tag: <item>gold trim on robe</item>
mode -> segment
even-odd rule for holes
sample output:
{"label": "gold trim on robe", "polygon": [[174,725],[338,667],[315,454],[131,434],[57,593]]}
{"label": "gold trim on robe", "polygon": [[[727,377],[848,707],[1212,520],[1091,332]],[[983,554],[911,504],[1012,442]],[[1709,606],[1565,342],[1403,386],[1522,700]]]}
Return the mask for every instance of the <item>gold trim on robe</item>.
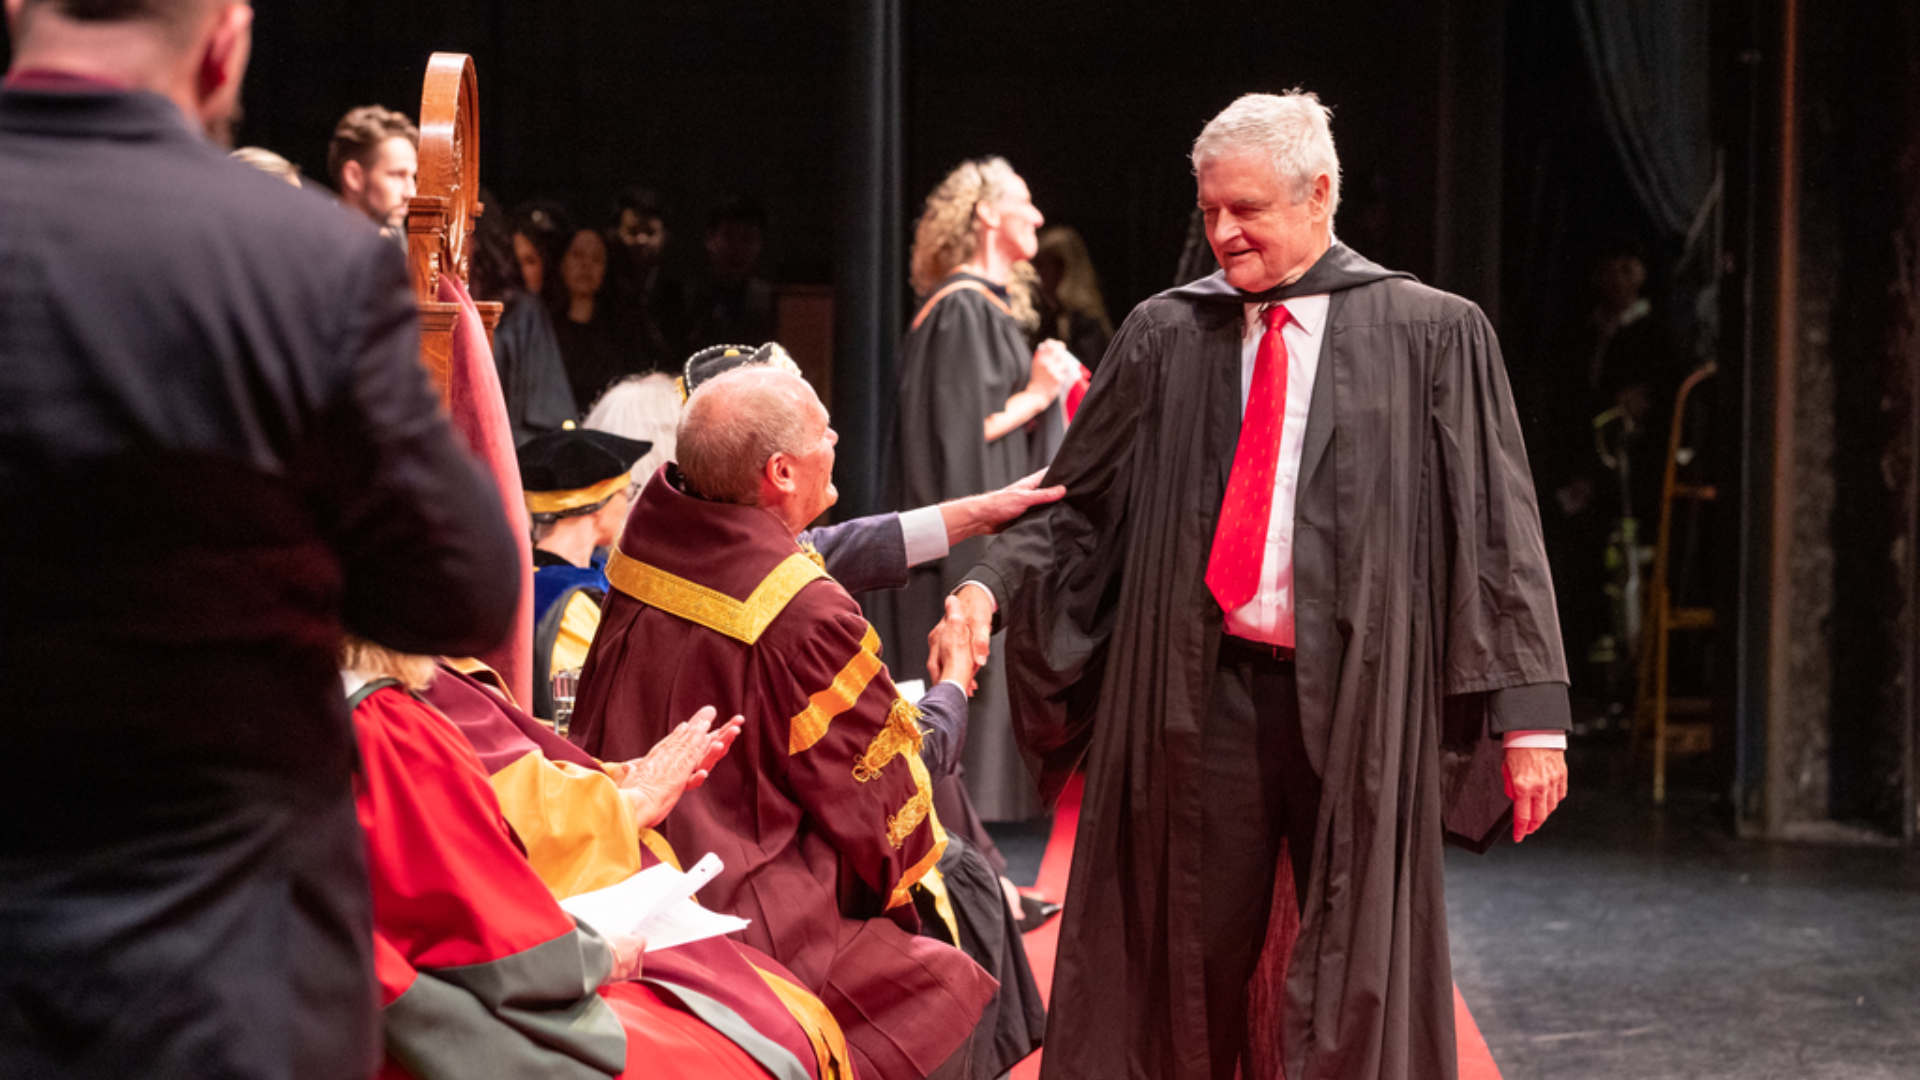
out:
{"label": "gold trim on robe", "polygon": [[903,752],[919,755],[924,737],[917,721],[922,714],[918,707],[898,697],[891,708],[886,724],[855,764],[852,774],[857,781],[864,783],[877,778],[884,767]]}
{"label": "gold trim on robe", "polygon": [[943,874],[935,867],[927,871],[916,887],[924,890],[932,899],[936,912],[950,934],[949,943],[958,947],[961,940],[956,913],[953,907]]}
{"label": "gold trim on robe", "polygon": [[639,842],[663,862],[678,870],[684,870],[674,849],[665,837],[652,828],[643,827],[638,830]]}
{"label": "gold trim on robe", "polygon": [[895,848],[901,847],[914,830],[924,823],[931,828],[935,841],[928,853],[918,863],[903,874],[890,896],[887,906],[888,910],[911,901],[910,888],[934,869],[947,846],[947,837],[934,809],[930,776],[923,761],[917,753],[905,757],[916,783],[916,792],[899,812],[888,820],[888,838]]}
{"label": "gold trim on robe", "polygon": [[556,897],[561,899],[617,883],[640,871],[639,836],[631,807],[607,773],[564,762],[554,762],[533,750],[488,777],[504,817],[520,839],[535,871]]}
{"label": "gold trim on robe", "polygon": [[852,1074],[851,1061],[842,1030],[837,1021],[816,995],[754,964],[754,969],[780,1000],[805,1033],[816,1055],[820,1080],[850,1080]]}
{"label": "gold trim on robe", "polygon": [[632,479],[625,471],[617,475],[582,489],[548,492],[525,492],[525,499],[529,513],[534,514],[553,514],[592,505],[609,499],[632,483]]}
{"label": "gold trim on robe", "polygon": [[823,568],[799,551],[781,562],[744,602],[627,556],[616,547],[610,554],[605,572],[612,587],[644,604],[750,645],[755,644],[771,623],[806,585],[828,576]]}
{"label": "gold trim on robe", "polygon": [[808,706],[790,721],[789,754],[798,754],[812,747],[826,734],[833,719],[850,710],[883,667],[878,652],[880,642],[876,631],[870,625],[860,644],[860,649],[839,673],[828,687],[811,695]]}

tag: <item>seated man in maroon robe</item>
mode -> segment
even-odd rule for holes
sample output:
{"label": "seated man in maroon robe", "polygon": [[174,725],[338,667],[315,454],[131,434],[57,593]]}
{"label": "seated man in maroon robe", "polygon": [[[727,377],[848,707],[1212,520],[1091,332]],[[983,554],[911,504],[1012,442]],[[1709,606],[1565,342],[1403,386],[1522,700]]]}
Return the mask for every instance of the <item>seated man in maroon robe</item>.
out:
{"label": "seated man in maroon robe", "polygon": [[900,698],[879,658],[879,640],[851,597],[796,541],[799,533],[837,498],[831,477],[836,437],[812,388],[788,372],[751,366],[717,377],[695,392],[680,423],[677,466],[663,468],[643,490],[607,570],[612,589],[576,698],[572,737],[603,761],[636,757],[702,705],[748,718],[733,750],[699,790],[687,793],[661,831],[682,854],[717,852],[728,869],[701,892],[702,903],[753,920],[742,937],[787,966],[838,1018],[861,1075],[869,1080],[969,1074],[973,1028],[995,991],[995,982],[961,951],[922,936],[909,889],[934,867],[946,845],[921,756],[922,724],[950,739],[963,728],[971,659],[959,659],[917,707]]}

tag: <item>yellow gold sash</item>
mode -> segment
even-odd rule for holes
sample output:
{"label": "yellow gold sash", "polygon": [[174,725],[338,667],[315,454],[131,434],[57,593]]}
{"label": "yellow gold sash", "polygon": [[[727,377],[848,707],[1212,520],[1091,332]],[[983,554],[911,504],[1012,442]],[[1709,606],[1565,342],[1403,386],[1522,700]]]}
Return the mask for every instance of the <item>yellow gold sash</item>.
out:
{"label": "yellow gold sash", "polygon": [[620,592],[643,603],[748,644],[754,644],[772,622],[807,584],[829,575],[804,554],[796,553],[783,561],[742,601],[624,555],[616,546],[605,568],[610,584]]}

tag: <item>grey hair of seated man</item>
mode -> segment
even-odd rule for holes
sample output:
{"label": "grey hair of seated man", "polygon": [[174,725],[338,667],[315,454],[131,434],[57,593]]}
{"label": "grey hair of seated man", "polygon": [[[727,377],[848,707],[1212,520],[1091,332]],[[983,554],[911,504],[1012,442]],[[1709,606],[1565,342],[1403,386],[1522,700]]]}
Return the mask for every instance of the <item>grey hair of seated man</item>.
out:
{"label": "grey hair of seated man", "polygon": [[677,462],[688,485],[701,496],[715,501],[751,506],[760,504],[760,477],[775,453],[797,454],[806,449],[810,401],[815,400],[806,382],[786,371],[762,366],[747,366],[728,371],[701,385],[692,395],[681,418],[676,437]]}

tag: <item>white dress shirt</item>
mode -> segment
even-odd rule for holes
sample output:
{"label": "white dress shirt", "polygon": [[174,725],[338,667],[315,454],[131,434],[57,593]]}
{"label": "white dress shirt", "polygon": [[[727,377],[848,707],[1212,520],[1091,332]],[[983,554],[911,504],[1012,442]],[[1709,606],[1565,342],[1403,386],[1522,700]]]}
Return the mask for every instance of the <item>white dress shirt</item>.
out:
{"label": "white dress shirt", "polygon": [[[1240,638],[1271,644],[1281,644],[1282,630],[1292,624],[1294,604],[1292,573],[1292,530],[1306,423],[1331,299],[1325,293],[1287,299],[1284,305],[1290,315],[1281,332],[1288,356],[1285,405],[1263,561],[1256,592],[1247,603],[1226,614],[1226,632]],[[1260,304],[1246,304],[1243,331],[1240,383],[1243,415],[1250,394],[1259,346],[1266,332]]]}
{"label": "white dress shirt", "polygon": [[[1284,303],[1290,316],[1281,331],[1287,354],[1287,391],[1267,537],[1258,587],[1251,600],[1226,614],[1225,631],[1237,637],[1263,643],[1278,643],[1282,628],[1293,621],[1292,533],[1307,419],[1326,332],[1331,296],[1324,293],[1288,298]],[[1240,381],[1243,416],[1250,391],[1260,342],[1266,331],[1261,315],[1264,304],[1245,304]],[[1503,745],[1508,748],[1566,748],[1565,734],[1558,731],[1516,731],[1503,734]]]}
{"label": "white dress shirt", "polygon": [[[1287,389],[1267,539],[1257,592],[1248,602],[1226,614],[1226,633],[1253,641],[1279,643],[1282,628],[1293,623],[1292,533],[1306,426],[1330,308],[1330,294],[1290,297],[1283,303],[1290,315],[1281,331],[1287,354]],[[1260,304],[1246,304],[1241,359],[1241,392],[1243,415],[1250,394],[1259,345],[1266,331]],[[1560,731],[1517,731],[1503,734],[1504,747],[1565,749],[1566,737]]]}

